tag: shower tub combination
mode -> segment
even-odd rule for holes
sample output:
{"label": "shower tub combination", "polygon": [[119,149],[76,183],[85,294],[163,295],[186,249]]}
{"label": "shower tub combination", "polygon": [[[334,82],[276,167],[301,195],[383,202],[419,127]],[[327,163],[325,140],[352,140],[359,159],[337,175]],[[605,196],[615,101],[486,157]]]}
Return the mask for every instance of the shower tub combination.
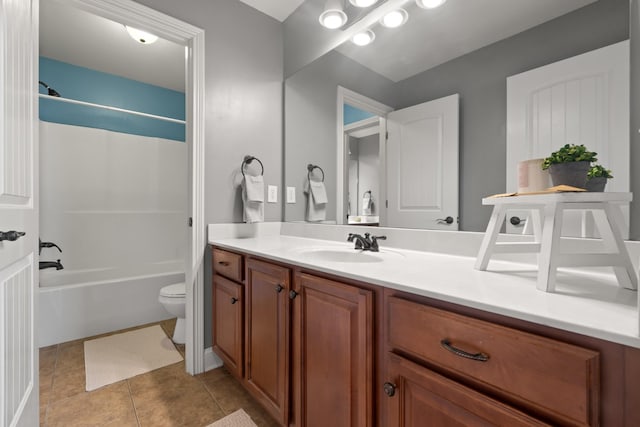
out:
{"label": "shower tub combination", "polygon": [[183,260],[170,263],[162,263],[154,265],[143,265],[130,271],[110,269],[95,271],[42,270],[40,275],[39,312],[39,335],[40,347],[51,345],[166,319],[172,317],[158,301],[159,290],[164,286],[185,281]]}
{"label": "shower tub combination", "polygon": [[45,246],[40,253],[40,261],[59,260],[65,269],[40,269],[39,331],[41,347],[166,319],[172,317],[158,301],[159,291],[163,286],[184,281],[187,230],[185,225],[187,200],[187,146],[181,142],[58,123],[40,122],[40,236],[44,242],[55,242],[61,250]]}

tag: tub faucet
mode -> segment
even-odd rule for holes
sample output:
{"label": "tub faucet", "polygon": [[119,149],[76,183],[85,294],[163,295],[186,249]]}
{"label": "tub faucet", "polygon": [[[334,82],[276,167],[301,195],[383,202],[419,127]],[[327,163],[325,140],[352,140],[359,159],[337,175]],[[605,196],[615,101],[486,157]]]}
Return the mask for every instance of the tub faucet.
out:
{"label": "tub faucet", "polygon": [[60,270],[64,268],[59,259],[56,261],[39,261],[39,268],[40,270],[50,268],[55,268],[56,270]]}
{"label": "tub faucet", "polygon": [[355,249],[360,249],[364,251],[368,251],[379,252],[378,240],[386,240],[386,236],[371,236],[370,233],[365,233],[364,237],[358,234],[350,233],[348,237],[347,241],[351,242],[355,241]]}
{"label": "tub faucet", "polygon": [[61,248],[56,244],[52,242],[43,242],[40,238],[39,241],[39,255],[41,252],[43,247],[44,248],[49,248],[54,247],[58,249],[60,253],[62,253]]}

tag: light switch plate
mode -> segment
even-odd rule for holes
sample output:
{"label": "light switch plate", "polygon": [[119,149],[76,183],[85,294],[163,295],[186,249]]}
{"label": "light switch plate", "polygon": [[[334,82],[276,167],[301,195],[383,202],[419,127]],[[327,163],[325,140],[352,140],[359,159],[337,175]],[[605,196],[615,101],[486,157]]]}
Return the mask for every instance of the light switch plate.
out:
{"label": "light switch plate", "polygon": [[276,203],[277,201],[278,187],[273,185],[269,185],[268,188],[268,203]]}
{"label": "light switch plate", "polygon": [[291,204],[296,203],[296,200],[295,187],[287,187],[287,203]]}

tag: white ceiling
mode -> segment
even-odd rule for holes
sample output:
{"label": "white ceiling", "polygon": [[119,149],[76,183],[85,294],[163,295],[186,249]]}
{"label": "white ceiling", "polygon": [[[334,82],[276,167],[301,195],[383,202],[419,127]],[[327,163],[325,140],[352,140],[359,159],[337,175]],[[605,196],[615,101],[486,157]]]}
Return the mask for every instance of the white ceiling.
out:
{"label": "white ceiling", "polygon": [[[49,0],[40,0],[40,55],[76,65],[183,92],[185,87],[185,47],[162,39],[152,44],[143,45],[133,40],[126,31],[123,25],[64,4]],[[55,89],[55,84],[48,81],[52,85]]]}
{"label": "white ceiling", "polygon": [[244,3],[276,19],[281,22],[285,20],[304,0],[239,0]]}
{"label": "white ceiling", "polygon": [[[368,47],[358,47],[348,42],[337,48],[338,51],[393,81],[398,81],[494,42],[506,38],[595,1],[589,0],[450,0],[440,8],[432,10],[418,9],[412,0],[407,0],[405,6],[411,16],[403,27],[393,30],[377,26],[372,29],[376,32],[376,40]],[[52,0],[40,0],[40,54],[54,59],[179,91],[184,91],[185,79],[184,47],[162,39],[151,45],[142,45],[130,38],[122,25]],[[239,0],[281,21],[285,20],[304,0]],[[310,25],[319,25],[316,17],[309,17]]]}
{"label": "white ceiling", "polygon": [[399,81],[453,59],[526,30],[591,3],[597,0],[449,0],[440,8],[428,10],[418,8],[413,1],[404,4],[410,16],[406,24],[400,28],[390,29],[378,25],[371,29],[377,34],[374,42],[368,46],[360,47],[348,42],[341,45],[336,50],[393,81]]}

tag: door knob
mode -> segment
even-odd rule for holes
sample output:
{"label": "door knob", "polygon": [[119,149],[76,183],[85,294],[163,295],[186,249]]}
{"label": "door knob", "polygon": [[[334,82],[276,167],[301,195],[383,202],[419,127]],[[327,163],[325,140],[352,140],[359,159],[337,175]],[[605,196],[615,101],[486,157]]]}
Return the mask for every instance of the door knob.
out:
{"label": "door knob", "polygon": [[454,220],[451,216],[447,216],[446,218],[442,219],[437,219],[436,221],[441,224],[445,223],[447,224],[451,224],[455,221]]}
{"label": "door knob", "polygon": [[514,226],[524,225],[524,222],[526,222],[526,219],[520,219],[520,218],[516,216],[512,216],[510,219],[510,223]]}
{"label": "door knob", "polygon": [[1,232],[0,230],[0,241],[4,241],[6,240],[10,241],[14,241],[25,235],[25,232],[20,232],[12,230],[13,231]]}
{"label": "door knob", "polygon": [[395,385],[389,382],[385,382],[383,386],[383,389],[386,395],[390,397],[392,397],[395,395],[396,387]]}

